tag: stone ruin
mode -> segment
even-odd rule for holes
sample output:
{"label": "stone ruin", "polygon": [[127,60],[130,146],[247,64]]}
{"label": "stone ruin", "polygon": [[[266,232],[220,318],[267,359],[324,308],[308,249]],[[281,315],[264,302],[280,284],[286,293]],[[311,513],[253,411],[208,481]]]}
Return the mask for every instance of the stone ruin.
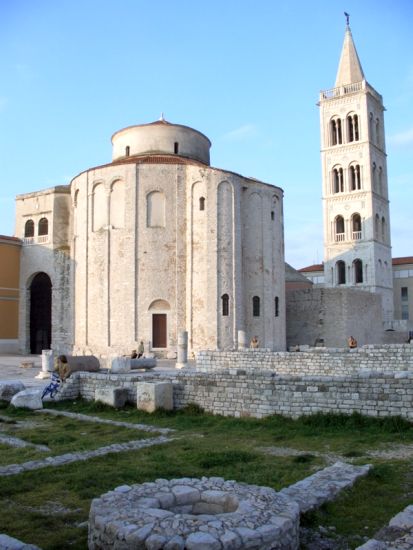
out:
{"label": "stone ruin", "polygon": [[269,488],[228,481],[215,477],[198,479],[188,478],[168,480],[163,479],[132,486],[121,486],[93,500],[90,511],[88,544],[90,550],[114,549],[119,550],[145,549],[186,550],[233,550],[245,548],[267,550],[296,550],[299,545],[299,507],[297,503]]}

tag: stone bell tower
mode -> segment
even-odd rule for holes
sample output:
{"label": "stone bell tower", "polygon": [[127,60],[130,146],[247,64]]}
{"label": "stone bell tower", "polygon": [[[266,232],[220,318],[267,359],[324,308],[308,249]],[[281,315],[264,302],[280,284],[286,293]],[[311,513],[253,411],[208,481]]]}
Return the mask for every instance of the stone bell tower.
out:
{"label": "stone bell tower", "polygon": [[321,155],[323,190],[324,246],[325,287],[352,287],[380,294],[382,298],[383,321],[391,321],[393,316],[392,261],[391,257],[390,226],[383,106],[382,96],[366,81],[353,40],[347,17],[347,22],[341,56],[334,88],[320,92]]}

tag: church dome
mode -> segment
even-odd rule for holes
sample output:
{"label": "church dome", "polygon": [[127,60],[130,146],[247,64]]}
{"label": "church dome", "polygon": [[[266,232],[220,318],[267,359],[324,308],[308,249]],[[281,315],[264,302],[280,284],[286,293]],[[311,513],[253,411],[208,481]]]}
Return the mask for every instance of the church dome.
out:
{"label": "church dome", "polygon": [[211,144],[210,140],[204,135],[196,130],[183,125],[172,124],[162,118],[152,123],[127,127],[115,133],[112,137],[112,158],[114,162],[130,156],[147,155],[157,155],[161,154],[176,155],[196,160],[208,165],[210,164],[210,157],[209,152]]}

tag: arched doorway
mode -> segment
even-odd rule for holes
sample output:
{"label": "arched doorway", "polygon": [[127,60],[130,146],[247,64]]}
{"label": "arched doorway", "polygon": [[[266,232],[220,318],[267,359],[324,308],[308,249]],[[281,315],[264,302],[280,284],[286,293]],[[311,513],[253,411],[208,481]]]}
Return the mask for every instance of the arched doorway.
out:
{"label": "arched doorway", "polygon": [[40,354],[43,349],[50,349],[51,343],[51,307],[52,303],[51,290],[52,287],[50,277],[45,273],[41,272],[34,277],[30,286],[30,352],[34,354]]}

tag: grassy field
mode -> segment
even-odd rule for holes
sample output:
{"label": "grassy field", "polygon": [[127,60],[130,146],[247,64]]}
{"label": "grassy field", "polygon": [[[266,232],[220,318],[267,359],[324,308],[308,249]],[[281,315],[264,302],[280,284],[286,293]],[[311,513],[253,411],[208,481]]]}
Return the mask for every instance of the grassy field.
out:
{"label": "grassy field", "polygon": [[[413,486],[413,466],[407,445],[413,445],[413,425],[398,418],[377,420],[354,416],[319,415],[293,420],[275,416],[260,420],[249,418],[234,419],[205,414],[195,407],[172,413],[162,411],[149,415],[131,408],[115,411],[105,406],[78,401],[55,404],[54,408],[136,423],[141,423],[174,429],[169,443],[140,450],[108,455],[59,467],[50,467],[7,477],[0,477],[0,532],[37,545],[44,549],[87,549],[87,520],[91,499],[121,484],[130,484],[162,478],[216,476],[281,489],[324,467],[336,454],[357,464],[374,464],[372,472],[352,489],[344,492],[338,500],[303,518],[302,523],[309,528],[325,527],[337,541],[337,548],[354,548],[362,543],[362,537],[370,537],[394,515],[412,502]],[[151,437],[158,435],[130,429],[97,424],[13,409],[3,404],[1,411],[0,431],[36,444],[48,445],[50,453],[30,448],[16,449],[0,445],[0,465],[20,463],[42,457],[95,448],[112,443]],[[388,458],[366,456],[372,450],[399,449],[399,456]],[[304,451],[302,455],[275,456],[270,450],[279,447]]]}

